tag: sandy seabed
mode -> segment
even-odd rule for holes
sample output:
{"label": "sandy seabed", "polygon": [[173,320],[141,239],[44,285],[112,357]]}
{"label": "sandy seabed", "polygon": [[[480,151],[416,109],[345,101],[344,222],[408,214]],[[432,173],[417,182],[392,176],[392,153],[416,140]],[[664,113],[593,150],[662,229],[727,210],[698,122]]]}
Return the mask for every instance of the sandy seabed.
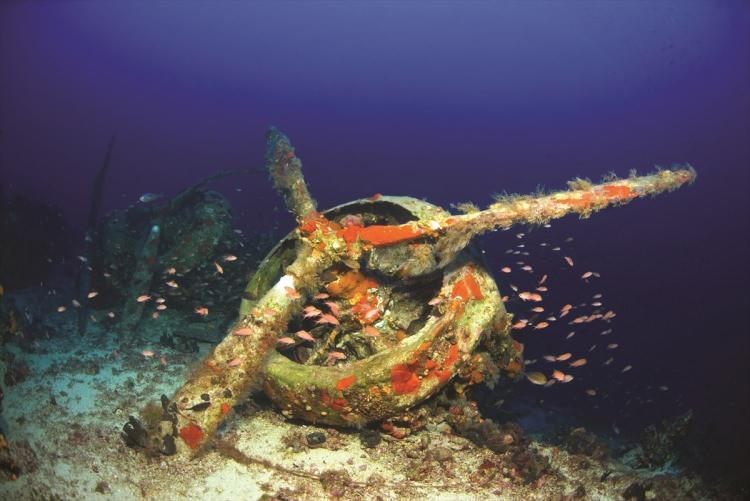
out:
{"label": "sandy seabed", "polygon": [[[36,459],[34,470],[22,472],[16,480],[0,479],[0,499],[154,499],[165,500],[324,499],[539,500],[576,499],[619,500],[634,483],[647,486],[642,499],[706,499],[705,488],[697,478],[688,475],[634,470],[612,459],[600,460],[571,454],[552,445],[537,442],[531,445],[551,462],[548,472],[528,484],[518,478],[506,458],[456,435],[445,426],[425,429],[399,440],[386,435],[376,447],[363,447],[358,432],[287,421],[269,405],[249,403],[233,410],[215,445],[190,463],[163,456],[151,458],[126,446],[119,434],[130,413],[136,415],[150,401],[158,401],[160,394],[172,395],[205,352],[186,354],[151,343],[129,343],[110,334],[100,326],[92,326],[85,338],[75,336],[70,325],[65,336],[36,343],[31,350],[22,351],[15,345],[5,345],[15,360],[29,368],[24,380],[6,389],[1,422],[11,448],[29,447]],[[317,448],[309,448],[304,437],[313,432],[323,432],[327,440]],[[147,348],[157,353],[148,359],[140,353]]]}

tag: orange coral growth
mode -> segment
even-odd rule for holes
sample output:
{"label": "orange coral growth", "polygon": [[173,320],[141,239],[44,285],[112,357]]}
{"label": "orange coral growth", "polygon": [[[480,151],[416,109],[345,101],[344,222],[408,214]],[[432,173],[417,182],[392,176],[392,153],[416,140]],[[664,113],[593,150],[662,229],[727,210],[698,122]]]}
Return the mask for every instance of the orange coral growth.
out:
{"label": "orange coral growth", "polygon": [[458,346],[456,345],[452,345],[446,358],[443,364],[446,368],[447,367],[454,364],[458,357]]}
{"label": "orange coral growth", "polygon": [[338,398],[334,399],[330,396],[328,392],[324,390],[321,394],[321,401],[325,407],[326,406],[339,413],[346,407],[348,406],[348,401],[343,398]]}
{"label": "orange coral growth", "polygon": [[460,296],[465,300],[475,299],[480,300],[484,298],[480,287],[470,270],[459,280],[455,283],[451,292],[451,297],[455,298]]}
{"label": "orange coral growth", "polygon": [[187,445],[192,449],[198,448],[202,440],[204,435],[203,431],[200,426],[192,423],[182,428],[179,432],[180,436]]}
{"label": "orange coral growth", "polygon": [[220,407],[221,413],[223,415],[225,415],[229,413],[231,409],[231,406],[227,403],[222,403]]}
{"label": "orange coral growth", "polygon": [[377,281],[364,275],[364,274],[356,270],[349,270],[341,275],[335,280],[329,283],[325,287],[327,292],[333,296],[347,299],[352,304],[357,304],[367,298],[368,289],[379,287]]}
{"label": "orange coral growth", "polygon": [[592,204],[593,200],[593,195],[590,193],[585,193],[579,198],[574,198],[572,197],[556,199],[555,202],[562,204],[572,207],[582,209],[588,208]]}
{"label": "orange coral growth", "polygon": [[302,217],[299,227],[300,231],[304,234],[309,235],[313,233],[317,230],[323,231],[324,233],[336,226],[333,222],[329,221],[325,216],[318,212],[310,212]]}
{"label": "orange coral growth", "polygon": [[391,382],[395,394],[400,395],[414,392],[419,388],[421,381],[417,375],[413,366],[408,364],[397,364],[391,368]]}
{"label": "orange coral growth", "polygon": [[606,197],[609,199],[621,199],[625,200],[636,197],[637,195],[629,186],[625,185],[604,185],[602,188]]}
{"label": "orange coral growth", "polygon": [[451,292],[451,297],[453,298],[460,297],[464,299],[469,299],[469,292],[465,282],[463,278],[455,283]]}
{"label": "orange coral growth", "polygon": [[357,241],[363,228],[361,225],[351,224],[342,229],[337,232],[337,236],[344,239],[347,244],[351,244]]}
{"label": "orange coral growth", "polygon": [[433,375],[438,378],[439,382],[442,384],[444,384],[448,382],[452,375],[451,371],[448,369],[443,369],[441,370],[436,370],[431,373],[431,375]]}
{"label": "orange coral growth", "polygon": [[483,295],[479,286],[472,272],[468,272],[464,278],[467,287],[473,298],[479,300],[483,299]]}
{"label": "orange coral growth", "polygon": [[342,391],[350,387],[357,379],[356,375],[350,375],[339,380],[336,384],[336,390]]}
{"label": "orange coral growth", "polygon": [[348,406],[348,402],[346,399],[342,398],[338,398],[332,401],[329,407],[335,411],[340,413]]}
{"label": "orange coral growth", "polygon": [[356,225],[351,225],[337,233],[340,236],[348,243],[353,243],[358,238],[365,242],[377,247],[390,245],[410,240],[424,235],[424,230],[413,225],[407,224],[401,225],[373,225],[364,227]]}

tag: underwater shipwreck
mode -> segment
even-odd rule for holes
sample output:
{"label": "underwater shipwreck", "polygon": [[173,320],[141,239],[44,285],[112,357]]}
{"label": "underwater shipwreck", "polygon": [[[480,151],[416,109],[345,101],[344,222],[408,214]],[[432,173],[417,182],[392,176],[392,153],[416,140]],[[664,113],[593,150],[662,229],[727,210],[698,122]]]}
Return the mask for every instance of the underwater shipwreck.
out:
{"label": "underwater shipwreck", "polygon": [[[266,138],[266,170],[296,222],[296,229],[276,242],[271,235],[248,236],[232,230],[229,203],[202,181],[170,199],[113,212],[97,225],[95,200],[76,292],[68,292],[73,306],[46,305],[31,297],[1,298],[5,435],[0,442],[1,489],[21,498],[212,499],[390,499],[429,496],[438,499],[697,499],[713,495],[699,477],[658,468],[669,464],[691,417],[687,415],[648,430],[627,461],[612,457],[605,442],[582,427],[575,427],[556,445],[533,439],[517,424],[485,418],[471,394],[475,387],[510,388],[514,384],[549,386],[571,382],[570,373],[527,371],[523,344],[513,338],[514,315],[506,310],[506,284],[497,282],[485,263],[475,236],[520,225],[540,226],[572,213],[585,218],[598,211],[677,189],[696,180],[696,173],[688,164],[622,179],[610,175],[598,184],[576,178],[561,192],[501,196],[483,211],[467,204],[459,215],[414,197],[378,195],[319,210],[305,183],[300,160],[286,135],[271,127]],[[542,291],[513,291],[524,302],[543,303]],[[43,308],[56,308],[60,322],[41,321]],[[82,339],[74,352],[63,348],[65,335]],[[26,433],[30,421],[42,419],[43,432]],[[612,312],[596,312],[582,321],[608,320]],[[60,378],[56,387],[39,383],[43,376]],[[94,185],[104,182],[108,159]],[[543,328],[541,319],[519,326]]]}

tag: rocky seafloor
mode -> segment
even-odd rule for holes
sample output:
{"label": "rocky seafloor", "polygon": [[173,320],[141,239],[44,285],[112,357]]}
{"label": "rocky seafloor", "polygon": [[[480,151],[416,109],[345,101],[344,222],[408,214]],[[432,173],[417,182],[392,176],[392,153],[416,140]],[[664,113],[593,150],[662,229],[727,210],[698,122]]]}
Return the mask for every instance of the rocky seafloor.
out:
{"label": "rocky seafloor", "polygon": [[[125,445],[120,433],[130,414],[138,415],[148,403],[173,393],[211,345],[197,342],[198,352],[159,343],[165,331],[180,329],[184,318],[164,316],[159,323],[146,320],[137,335],[116,334],[107,323],[93,322],[83,338],[75,333],[74,315],[54,313],[55,333],[26,343],[11,339],[3,345],[4,395],[0,425],[6,439],[0,441],[0,498],[7,499],[411,499],[421,498],[442,499],[560,500],[567,499],[734,499],[733,493],[690,472],[669,467],[634,468],[627,454],[614,457],[606,443],[584,428],[574,427],[556,438],[526,434],[513,422],[483,427],[470,426],[475,407],[435,403],[423,417],[420,429],[402,436],[394,426],[383,429],[345,430],[285,420],[263,397],[236,407],[210,448],[190,463],[163,456],[150,457]],[[143,350],[156,352],[144,357]]]}

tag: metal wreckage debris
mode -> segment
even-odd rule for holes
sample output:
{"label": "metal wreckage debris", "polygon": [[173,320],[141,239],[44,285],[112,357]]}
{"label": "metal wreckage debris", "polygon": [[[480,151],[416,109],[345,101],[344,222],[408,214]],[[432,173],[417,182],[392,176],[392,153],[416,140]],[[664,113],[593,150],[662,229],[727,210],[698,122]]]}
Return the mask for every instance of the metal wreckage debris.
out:
{"label": "metal wreckage debris", "polygon": [[277,188],[299,226],[272,249],[246,287],[236,322],[171,399],[162,395],[162,417],[147,430],[132,416],[122,431],[126,441],[154,452],[192,457],[206,444],[224,418],[255,389],[261,388],[286,417],[322,424],[356,426],[389,419],[419,405],[451,382],[467,385],[500,377],[513,378],[523,371],[522,345],[510,337],[511,316],[505,309],[496,283],[483,264],[472,238],[482,233],[522,224],[541,224],[574,212],[584,218],[604,208],[626,204],[635,199],[676,189],[695,180],[696,172],[688,165],[625,179],[609,178],[598,185],[579,179],[569,183],[569,189],[552,193],[501,197],[486,209],[455,215],[429,203],[409,197],[375,195],[319,212],[303,178],[301,163],[287,137],[272,127],[267,134],[266,165]]}

